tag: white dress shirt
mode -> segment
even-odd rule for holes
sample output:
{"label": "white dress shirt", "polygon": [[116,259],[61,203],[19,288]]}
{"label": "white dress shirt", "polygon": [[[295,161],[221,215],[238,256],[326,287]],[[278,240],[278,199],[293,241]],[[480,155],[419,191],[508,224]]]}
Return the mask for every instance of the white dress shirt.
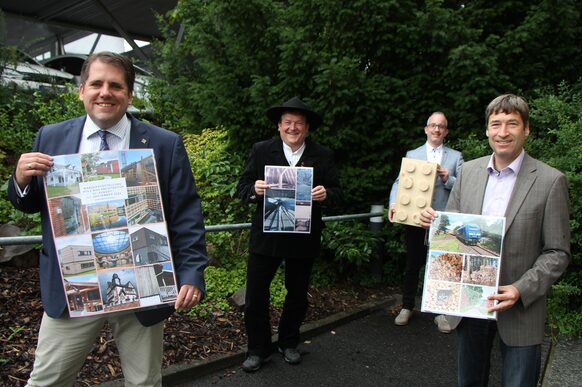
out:
{"label": "white dress shirt", "polygon": [[426,145],[427,155],[427,159],[428,161],[436,163],[440,165],[440,164],[442,160],[443,149],[443,145],[442,144],[435,148],[433,148],[427,141]]}
{"label": "white dress shirt", "polygon": [[301,157],[304,151],[306,146],[305,141],[302,145],[302,146],[295,151],[292,151],[291,147],[289,146],[284,142],[283,143],[283,150],[287,160],[290,166],[294,167],[297,163]]}
{"label": "white dress shirt", "polygon": [[102,129],[106,129],[108,133],[107,140],[110,150],[128,149],[129,147],[130,131],[131,123],[127,115],[123,115],[120,121],[110,128],[99,128],[88,115],[84,125],[78,153],[89,153],[99,151],[101,139],[97,132]]}

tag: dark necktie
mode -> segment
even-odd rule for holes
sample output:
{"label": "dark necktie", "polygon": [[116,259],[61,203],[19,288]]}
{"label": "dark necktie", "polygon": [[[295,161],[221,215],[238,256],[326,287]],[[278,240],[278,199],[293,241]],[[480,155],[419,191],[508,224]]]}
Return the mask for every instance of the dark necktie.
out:
{"label": "dark necktie", "polygon": [[100,130],[97,132],[101,139],[101,141],[99,151],[106,151],[110,150],[109,146],[106,139],[108,132],[105,130]]}

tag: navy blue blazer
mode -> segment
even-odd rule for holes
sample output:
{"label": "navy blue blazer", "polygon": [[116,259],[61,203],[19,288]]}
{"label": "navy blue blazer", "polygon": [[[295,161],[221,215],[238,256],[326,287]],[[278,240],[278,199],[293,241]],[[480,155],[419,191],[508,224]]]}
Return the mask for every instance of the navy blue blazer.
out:
{"label": "navy blue blazer", "polygon": [[[204,292],[205,286],[203,273],[208,261],[205,240],[205,233],[200,199],[197,193],[188,158],[180,136],[172,132],[140,121],[128,114],[131,122],[130,148],[152,148],[155,154],[161,195],[169,234],[178,286],[186,284],[195,285]],[[43,246],[39,254],[41,295],[44,310],[49,316],[55,318],[61,317],[67,309],[66,299],[52,233],[42,178],[33,177],[28,194],[24,197],[19,197],[14,186],[14,178],[9,179],[8,195],[15,208],[27,213],[41,212]],[[41,152],[52,156],[78,153],[83,128],[86,116],[46,126],[39,129],[33,148],[33,152]],[[143,325],[147,326],[155,324],[163,320],[173,313],[173,307],[164,305],[156,309],[136,312],[136,316]]]}

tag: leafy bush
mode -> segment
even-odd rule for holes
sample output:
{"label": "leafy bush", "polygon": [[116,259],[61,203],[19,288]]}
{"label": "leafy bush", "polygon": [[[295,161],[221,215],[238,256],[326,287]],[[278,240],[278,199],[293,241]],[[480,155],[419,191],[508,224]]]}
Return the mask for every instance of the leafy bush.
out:
{"label": "leafy bush", "polygon": [[553,286],[548,298],[548,311],[547,309],[548,326],[551,328],[554,335],[558,333],[568,335],[582,337],[582,305],[581,301],[582,290],[578,287],[562,282]]}
{"label": "leafy bush", "polygon": [[380,243],[380,236],[376,234],[371,230],[364,223],[356,221],[344,221],[340,222],[329,222],[323,232],[322,239],[322,249],[329,252],[326,256],[330,259],[337,273],[360,282],[370,281],[369,275],[367,275],[371,258],[377,253],[378,243]]}
{"label": "leafy bush", "polygon": [[76,92],[72,92],[56,94],[48,94],[20,90],[10,87],[0,87],[0,125],[3,129],[0,133],[0,180],[2,184],[0,190],[4,193],[0,198],[0,223],[13,223],[20,227],[25,235],[40,235],[40,214],[25,214],[15,210],[6,198],[7,180],[14,168],[21,154],[30,151],[37,131],[40,126],[78,116],[84,114],[83,107]]}
{"label": "leafy bush", "polygon": [[[227,301],[230,296],[241,288],[245,286],[246,274],[246,261],[240,260],[226,267],[220,267],[210,266],[205,270],[206,288],[206,295],[204,301],[189,311],[189,314],[203,317],[212,314],[220,314],[230,309],[230,306]],[[282,307],[286,293],[284,285],[284,277],[280,268],[276,274],[271,284],[270,291],[270,298],[271,304],[278,307]]]}
{"label": "leafy bush", "polygon": [[[507,1],[497,7],[481,1],[459,3],[448,1],[365,0],[348,2],[320,0],[285,1],[259,0],[220,2],[204,0],[179,1],[175,10],[162,19],[161,27],[166,33],[165,39],[154,47],[162,79],[152,88],[156,108],[164,118],[181,130],[197,131],[202,128],[223,125],[231,131],[237,153],[246,153],[252,143],[270,135],[274,128],[264,116],[265,108],[299,94],[312,108],[324,114],[324,123],[313,135],[314,139],[335,149],[341,179],[347,199],[342,213],[358,212],[387,195],[384,179],[394,178],[404,151],[424,142],[423,123],[432,111],[441,110],[447,114],[452,129],[449,138],[452,142],[473,132],[482,139],[484,106],[496,95],[507,90],[524,90],[528,95],[535,88],[567,80],[573,83],[578,76],[582,57],[580,11],[576,1],[555,2],[546,0]],[[521,66],[515,66],[515,55],[520,56]],[[173,25],[183,25],[180,36]],[[479,151],[487,151],[486,142]]]}
{"label": "leafy bush", "polygon": [[3,180],[11,173],[20,154],[31,149],[35,134],[33,128],[33,123],[31,119],[31,111],[34,111],[30,93],[24,93],[5,88],[0,88],[0,126],[2,129],[0,133],[0,173]]}
{"label": "leafy bush", "polygon": [[[199,194],[202,200],[202,206],[206,224],[228,224],[249,222],[252,206],[243,204],[233,196],[245,161],[240,157],[229,152],[228,132],[222,128],[216,129],[205,129],[199,134],[188,134],[184,135],[185,148],[191,163]],[[214,260],[220,262],[231,259],[238,259],[246,254],[247,249],[248,231],[236,231],[206,233],[209,249],[209,253]]]}
{"label": "leafy bush", "polygon": [[387,223],[384,232],[384,251],[383,274],[384,282],[390,285],[400,285],[402,281],[406,262],[406,250],[404,238],[403,226],[396,224]]}
{"label": "leafy bush", "polygon": [[551,327],[556,329],[561,333],[582,336],[582,305],[579,298],[582,293],[582,202],[580,198],[582,194],[582,81],[570,87],[563,83],[554,91],[550,89],[544,89],[540,91],[538,97],[531,100],[532,112],[531,116],[532,126],[532,133],[526,146],[532,155],[544,161],[563,172],[568,178],[570,201],[571,250],[572,256],[571,264],[559,283],[554,285],[549,300],[549,308],[548,319]]}
{"label": "leafy bush", "polygon": [[[563,172],[568,178],[570,201],[570,213],[572,263],[567,275],[582,272],[582,221],[580,217],[582,213],[582,202],[580,198],[582,194],[582,92],[562,84],[555,93],[546,90],[537,98],[532,101],[532,135],[530,135],[529,149],[531,154]],[[582,289],[582,281],[578,280],[576,285]],[[582,88],[582,81],[578,86]]]}

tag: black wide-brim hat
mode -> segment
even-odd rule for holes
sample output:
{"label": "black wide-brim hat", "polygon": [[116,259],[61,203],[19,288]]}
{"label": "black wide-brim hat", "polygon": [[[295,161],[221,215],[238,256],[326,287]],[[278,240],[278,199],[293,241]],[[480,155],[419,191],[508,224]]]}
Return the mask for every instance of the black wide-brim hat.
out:
{"label": "black wide-brim hat", "polygon": [[302,101],[298,97],[294,97],[279,106],[272,107],[266,111],[266,115],[272,122],[277,123],[279,122],[281,117],[284,112],[299,112],[305,115],[309,123],[309,127],[310,131],[314,131],[316,129],[321,125],[322,121],[322,117],[317,113],[313,111]]}

